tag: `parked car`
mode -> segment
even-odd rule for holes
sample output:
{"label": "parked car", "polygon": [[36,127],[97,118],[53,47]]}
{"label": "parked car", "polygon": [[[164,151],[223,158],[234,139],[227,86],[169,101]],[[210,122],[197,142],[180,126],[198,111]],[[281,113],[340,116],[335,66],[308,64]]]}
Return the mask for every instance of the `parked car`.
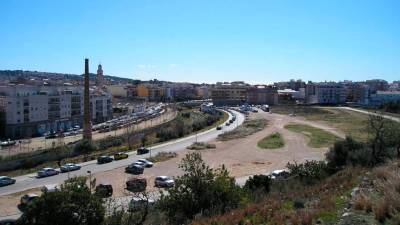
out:
{"label": "parked car", "polygon": [[11,146],[16,144],[16,141],[8,139],[9,140],[3,141],[0,142],[0,146],[7,147],[7,146]]}
{"label": "parked car", "polygon": [[289,173],[287,171],[283,170],[275,170],[270,173],[268,173],[268,177],[269,175],[271,179],[275,179],[281,177],[285,177],[289,176]]}
{"label": "parked car", "polygon": [[45,139],[52,139],[57,138],[57,133],[53,132],[54,133],[50,133],[45,136]]}
{"label": "parked car", "polygon": [[109,163],[113,161],[113,158],[110,156],[99,156],[97,159],[97,163],[100,164]]}
{"label": "parked car", "polygon": [[167,176],[157,176],[155,179],[155,181],[154,186],[157,187],[170,187],[174,186],[174,180]]}
{"label": "parked car", "polygon": [[155,201],[152,199],[147,198],[133,197],[131,201],[129,203],[128,207],[128,211],[133,212],[138,211],[146,207],[152,207],[154,205]]}
{"label": "parked car", "polygon": [[51,176],[59,174],[59,171],[58,171],[53,168],[47,167],[49,168],[44,168],[38,171],[37,174],[37,175],[39,178]]}
{"label": "parked car", "polygon": [[96,186],[95,190],[95,194],[100,197],[103,198],[111,197],[113,193],[113,188],[111,184],[98,184],[100,185]]}
{"label": "parked car", "polygon": [[144,164],[145,167],[150,168],[148,167],[153,167],[154,164],[152,164],[154,163],[146,159],[140,159],[135,162],[140,162]]}
{"label": "parked car", "polygon": [[149,153],[150,151],[150,150],[144,147],[139,147],[141,148],[137,149],[137,153],[138,155],[145,154]]}
{"label": "parked car", "polygon": [[230,124],[229,120],[227,123],[226,121],[226,126],[229,126]]}
{"label": "parked car", "polygon": [[44,185],[41,190],[43,192],[54,192],[58,190],[59,190],[59,186],[56,184],[50,184],[48,185]]}
{"label": "parked car", "polygon": [[61,172],[67,172],[71,171],[80,170],[81,168],[82,167],[78,165],[73,163],[66,163],[66,164],[60,167]]}
{"label": "parked car", "polygon": [[128,158],[128,154],[122,152],[114,154],[114,160],[120,160]]}
{"label": "parked car", "polygon": [[15,219],[2,219],[4,220],[0,220],[0,225],[13,225],[17,224],[17,220]]}
{"label": "parked car", "polygon": [[217,125],[216,130],[222,130],[222,126],[218,126]]}
{"label": "parked car", "polygon": [[25,206],[30,204],[38,198],[40,197],[36,194],[29,193],[31,194],[26,194],[21,197],[20,202],[21,205]]}
{"label": "parked car", "polygon": [[125,168],[125,172],[133,174],[143,174],[144,170],[144,166],[143,165],[139,165],[134,163]]}
{"label": "parked car", "polygon": [[126,188],[128,191],[137,192],[141,192],[146,190],[147,184],[147,180],[144,178],[138,178],[132,177],[134,178],[130,178],[127,182],[126,180]]}
{"label": "parked car", "polygon": [[3,186],[5,186],[13,184],[17,181],[16,180],[11,178],[7,176],[0,176],[0,187]]}

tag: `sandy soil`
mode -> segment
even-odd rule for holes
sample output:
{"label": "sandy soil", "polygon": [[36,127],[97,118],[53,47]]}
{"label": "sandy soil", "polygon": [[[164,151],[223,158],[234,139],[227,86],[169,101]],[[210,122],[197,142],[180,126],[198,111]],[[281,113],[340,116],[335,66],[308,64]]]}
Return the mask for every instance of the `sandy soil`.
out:
{"label": "sandy soil", "polygon": [[[259,118],[266,118],[269,122],[268,126],[263,130],[245,138],[227,141],[212,141],[216,145],[216,149],[201,150],[203,158],[211,167],[216,168],[224,164],[227,168],[232,176],[240,178],[255,174],[268,172],[273,170],[285,168],[286,164],[293,161],[302,162],[306,160],[319,159],[323,159],[327,148],[312,148],[307,145],[308,140],[304,135],[292,132],[283,128],[287,124],[292,122],[297,123],[303,123],[323,129],[328,130],[338,136],[344,137],[344,133],[336,129],[323,124],[306,120],[300,117],[290,117],[285,115],[271,114],[263,112],[250,114],[250,119]],[[185,154],[193,150],[183,150],[178,153],[178,157],[164,162],[156,163],[153,168],[147,168],[141,177],[145,177],[148,182],[148,191],[154,191],[153,183],[155,176],[162,175],[175,176],[183,173],[177,166]],[[115,198],[129,194],[125,189],[125,183],[132,175],[124,173],[124,168],[118,168],[106,172],[93,175],[96,179],[97,183],[109,183],[113,185]],[[261,149],[257,147],[257,142],[266,136],[275,132],[281,133],[286,145],[279,149]],[[19,199],[22,194],[17,194],[10,196],[4,196],[0,197],[0,216],[8,215],[16,212],[16,207],[9,207],[18,203]]]}

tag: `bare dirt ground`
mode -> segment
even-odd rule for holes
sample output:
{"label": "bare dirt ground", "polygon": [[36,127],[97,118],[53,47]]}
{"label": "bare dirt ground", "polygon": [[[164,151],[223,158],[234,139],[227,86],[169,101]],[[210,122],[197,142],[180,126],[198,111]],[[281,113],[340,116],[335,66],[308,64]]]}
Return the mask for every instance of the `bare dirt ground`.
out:
{"label": "bare dirt ground", "polygon": [[[308,160],[313,160],[323,159],[324,155],[328,148],[312,148],[307,145],[308,140],[304,135],[292,132],[283,127],[289,123],[303,123],[329,131],[340,137],[345,137],[344,133],[339,130],[317,122],[308,121],[300,117],[291,117],[286,115],[272,114],[262,112],[250,114],[249,119],[264,118],[268,120],[268,126],[263,130],[247,137],[228,141],[211,141],[216,145],[216,149],[201,150],[202,156],[206,163],[215,169],[223,164],[227,167],[232,177],[241,178],[260,173],[265,173],[273,170],[285,168],[286,164],[293,161],[300,162]],[[156,190],[153,186],[154,178],[159,175],[176,176],[183,172],[177,166],[186,153],[193,151],[185,149],[179,152],[176,158],[163,162],[156,163],[153,168],[147,168],[141,177],[145,177],[148,182],[148,191],[152,191]],[[114,189],[114,196],[118,197],[130,194],[124,190],[126,180],[133,176],[125,173],[123,168],[118,168],[106,172],[93,175],[96,179],[97,183],[111,183]],[[280,132],[285,142],[285,146],[279,149],[261,149],[257,147],[257,142],[266,136],[275,132]],[[0,197],[0,216],[8,215],[13,213],[17,210],[14,206],[22,194],[15,194]]]}

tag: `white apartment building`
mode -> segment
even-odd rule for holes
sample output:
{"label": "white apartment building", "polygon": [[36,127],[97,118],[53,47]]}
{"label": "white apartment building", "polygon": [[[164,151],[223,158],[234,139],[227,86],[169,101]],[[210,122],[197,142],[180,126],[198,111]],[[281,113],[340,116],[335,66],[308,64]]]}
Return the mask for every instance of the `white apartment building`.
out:
{"label": "white apartment building", "polygon": [[342,104],[346,102],[346,92],[345,88],[342,84],[334,82],[322,82],[318,83],[308,82],[306,86],[305,94],[307,104]]}
{"label": "white apartment building", "polygon": [[[1,138],[16,138],[38,136],[48,132],[53,132],[64,131],[76,126],[81,126],[83,118],[83,87],[45,86],[9,85],[0,87],[0,120],[5,124],[0,128]],[[93,123],[98,123],[112,118],[112,111],[111,94],[101,91],[91,90],[90,102],[91,106],[91,117]]]}

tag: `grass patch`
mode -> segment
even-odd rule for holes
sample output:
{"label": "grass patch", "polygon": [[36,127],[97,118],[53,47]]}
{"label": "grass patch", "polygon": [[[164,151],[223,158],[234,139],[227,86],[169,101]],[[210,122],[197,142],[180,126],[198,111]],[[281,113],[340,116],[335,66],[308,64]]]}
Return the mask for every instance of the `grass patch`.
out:
{"label": "grass patch", "polygon": [[296,106],[272,106],[271,111],[275,113],[287,115],[291,113],[295,113],[296,115],[301,116],[308,120],[312,121],[323,122],[327,124],[332,127],[336,128],[344,132],[347,136],[351,136],[355,139],[361,141],[365,141],[368,139],[368,135],[366,131],[366,125],[368,121],[368,115],[348,110],[330,107]]}
{"label": "grass patch", "polygon": [[169,160],[173,158],[177,157],[177,153],[173,152],[160,152],[155,155],[156,156],[149,157],[146,159],[154,163],[159,162],[161,162]]}
{"label": "grass patch", "polygon": [[285,128],[289,130],[294,132],[301,133],[310,138],[310,140],[308,144],[309,146],[314,148],[329,147],[333,145],[335,141],[340,140],[340,138],[331,133],[324,130],[307,125],[301,124],[287,124],[289,125],[285,125]]}
{"label": "grass patch", "polygon": [[247,120],[241,125],[234,129],[234,130],[223,133],[218,136],[218,140],[225,141],[231,140],[234,139],[243,138],[248,136],[256,132],[263,130],[267,125],[267,120],[263,119],[258,119],[254,120]]}
{"label": "grass patch", "polygon": [[194,142],[193,144],[187,147],[187,149],[194,150],[199,150],[212,149],[216,148],[216,145],[215,144],[211,144],[203,142]]}
{"label": "grass patch", "polygon": [[275,149],[280,148],[284,146],[284,141],[280,133],[276,132],[264,138],[257,143],[257,145],[259,148],[268,149]]}

